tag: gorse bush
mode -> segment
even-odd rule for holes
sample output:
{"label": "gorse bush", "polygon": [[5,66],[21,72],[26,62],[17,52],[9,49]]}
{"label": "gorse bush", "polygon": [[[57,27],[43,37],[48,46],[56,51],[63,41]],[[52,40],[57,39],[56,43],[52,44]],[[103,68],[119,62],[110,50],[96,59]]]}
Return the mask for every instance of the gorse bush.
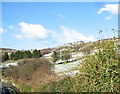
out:
{"label": "gorse bush", "polygon": [[83,84],[82,88],[83,87],[86,87],[87,89],[87,91],[94,91],[109,92],[113,92],[117,91],[118,93],[119,89],[118,85],[119,81],[119,74],[118,69],[119,71],[118,61],[119,57],[118,52],[118,45],[117,45],[115,40],[111,41],[100,41],[98,47],[99,52],[97,53],[93,56],[89,56],[83,63],[81,68],[80,69],[80,70],[84,75],[85,78],[88,78],[82,81],[83,82],[88,79],[87,84],[86,82],[86,86]]}
{"label": "gorse bush", "polygon": [[47,91],[58,92],[119,92],[119,85],[120,81],[119,78],[120,72],[119,74],[120,68],[118,62],[120,59],[118,52],[118,47],[116,38],[111,40],[103,40],[99,41],[97,46],[98,52],[95,53],[95,55],[88,56],[82,63],[80,68],[80,74],[78,74],[74,77],[68,77],[63,80],[56,82],[54,82],[42,87],[38,90],[43,91],[49,92]]}

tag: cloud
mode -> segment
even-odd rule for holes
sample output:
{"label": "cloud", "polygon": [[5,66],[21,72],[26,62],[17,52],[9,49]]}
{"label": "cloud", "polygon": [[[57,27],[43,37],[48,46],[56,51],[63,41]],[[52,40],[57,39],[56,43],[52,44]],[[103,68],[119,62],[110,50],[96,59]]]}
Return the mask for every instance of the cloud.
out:
{"label": "cloud", "polygon": [[105,20],[109,20],[112,19],[112,15],[111,15],[107,17],[106,16]]}
{"label": "cloud", "polygon": [[46,29],[45,27],[39,24],[30,24],[23,22],[21,22],[18,24],[20,28],[19,30],[21,31],[19,32],[18,33],[13,35],[15,37],[19,39],[25,39],[23,38],[32,39],[38,39],[42,40],[41,42],[45,43],[45,44],[54,46],[59,45],[63,45],[61,44],[67,43],[79,41],[85,41],[83,42],[93,41],[95,40],[93,36],[86,36],[81,33],[80,33],[73,29],[67,28],[69,27],[62,26],[60,27],[61,31],[60,33]]}
{"label": "cloud", "polygon": [[103,8],[102,8],[96,13],[100,14],[104,12],[105,11],[107,11],[111,13],[112,14],[118,14],[118,4],[107,4],[103,6],[105,7]]}
{"label": "cloud", "polygon": [[95,40],[93,36],[88,36],[90,37],[85,36],[81,33],[77,32],[77,31],[64,26],[59,27],[61,28],[62,32],[59,38],[59,41],[64,43],[68,43],[78,41],[85,41],[83,42],[94,41]]}
{"label": "cloud", "polygon": [[65,16],[63,14],[59,13],[58,12],[58,16],[61,18],[65,18]]}
{"label": "cloud", "polygon": [[23,39],[22,35],[18,34],[15,34],[14,36],[19,39]]}
{"label": "cloud", "polygon": [[49,36],[47,35],[53,31],[48,30],[45,28],[43,28],[45,27],[39,24],[29,24],[24,22],[20,22],[18,25],[20,26],[20,30],[21,34],[17,35],[14,35],[18,38],[22,38],[35,39],[45,39]]}
{"label": "cloud", "polygon": [[3,33],[7,31],[3,28],[1,27],[0,27],[0,33]]}
{"label": "cloud", "polygon": [[8,26],[9,29],[13,29],[14,27],[10,25],[11,26]]}
{"label": "cloud", "polygon": [[67,17],[63,14],[62,13],[53,11],[54,12],[52,12],[54,16],[61,18],[65,18]]}

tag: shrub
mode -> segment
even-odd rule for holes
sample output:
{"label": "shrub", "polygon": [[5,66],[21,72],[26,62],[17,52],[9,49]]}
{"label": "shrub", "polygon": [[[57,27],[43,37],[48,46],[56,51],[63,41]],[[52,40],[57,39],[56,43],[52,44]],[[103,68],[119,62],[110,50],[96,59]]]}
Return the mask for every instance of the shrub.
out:
{"label": "shrub", "polygon": [[54,51],[52,55],[53,62],[56,62],[60,57],[60,53],[55,51]]}
{"label": "shrub", "polygon": [[62,51],[62,55],[61,58],[63,61],[64,59],[66,63],[67,62],[69,58],[70,60],[71,56],[71,55],[69,51]]}
{"label": "shrub", "polygon": [[82,65],[81,70],[81,72],[85,73],[86,74],[87,74],[88,79],[87,83],[88,83],[86,87],[87,87],[88,90],[92,91],[96,91],[105,92],[103,91],[110,92],[114,92],[119,91],[118,85],[119,81],[119,77],[118,68],[119,70],[118,63],[118,58],[119,60],[118,51],[118,46],[116,45],[116,41],[114,40],[112,41],[101,41],[99,44],[98,49],[103,49],[98,51],[100,52],[97,53],[93,56],[89,56]]}
{"label": "shrub", "polygon": [[20,63],[19,62],[19,66],[12,66],[5,69],[4,69],[3,73],[4,75],[3,76],[13,77],[13,79],[18,79],[18,78],[24,81],[28,81],[33,79],[32,78],[33,73],[39,69],[43,69],[43,72],[50,72],[50,69],[52,65],[46,60],[44,59],[34,59],[30,60],[25,60]]}
{"label": "shrub", "polygon": [[90,54],[94,47],[91,45],[85,47],[81,50],[84,54],[85,55],[90,55]]}

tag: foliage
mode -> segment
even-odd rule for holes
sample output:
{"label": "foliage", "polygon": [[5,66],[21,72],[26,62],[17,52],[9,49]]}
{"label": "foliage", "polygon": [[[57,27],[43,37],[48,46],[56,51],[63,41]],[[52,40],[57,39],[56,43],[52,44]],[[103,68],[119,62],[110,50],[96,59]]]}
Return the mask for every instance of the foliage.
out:
{"label": "foliage", "polygon": [[2,60],[3,62],[9,59],[9,56],[7,52],[2,56]]}
{"label": "foliage", "polygon": [[56,62],[60,57],[60,53],[55,51],[54,51],[52,55],[53,61],[54,62]]}
{"label": "foliage", "polygon": [[62,51],[62,55],[61,58],[63,61],[64,59],[66,63],[67,61],[67,60],[71,58],[71,55],[69,51]]}
{"label": "foliage", "polygon": [[[118,84],[120,80],[119,81],[119,77],[118,68],[119,70],[118,64],[118,60],[120,57],[118,55],[118,46],[116,44],[115,40],[111,41],[100,41],[99,43],[99,47],[98,45],[99,52],[97,53],[93,56],[89,56],[82,65],[81,70],[81,72],[85,74],[85,75],[82,76],[88,79],[83,80],[82,83],[82,87],[86,87],[86,91],[92,91],[97,92],[95,91],[104,92],[118,92],[119,90]],[[83,84],[84,82],[88,82],[85,84]]]}
{"label": "foliage", "polygon": [[[73,88],[74,88],[73,84],[74,84],[73,80],[75,80],[70,77],[66,77],[68,78],[64,78],[64,79],[57,82],[53,82],[47,85],[43,86],[40,88],[39,88],[38,92],[73,92],[72,89]],[[53,89],[53,87],[54,87],[54,88]]]}
{"label": "foliage", "polygon": [[81,43],[81,44],[74,45],[73,49],[74,49],[75,52],[81,51],[79,50],[82,49],[85,45],[85,43]]}
{"label": "foliage", "polygon": [[37,58],[41,57],[41,55],[40,50],[35,49],[33,52],[32,56],[33,58]]}
{"label": "foliage", "polygon": [[6,77],[12,77],[14,79],[20,79],[24,81],[27,81],[32,80],[32,76],[35,71],[37,71],[37,70],[42,68],[43,69],[44,68],[43,72],[45,70],[49,72],[50,72],[50,67],[52,66],[47,60],[43,59],[34,59],[32,60],[25,60],[20,63],[19,62],[19,66],[11,66],[5,69],[3,69],[3,76]]}
{"label": "foliage", "polygon": [[[120,81],[119,77],[120,73],[120,67],[119,65],[120,55],[118,52],[118,46],[119,46],[116,39],[114,37],[113,39],[107,40],[99,40],[98,42],[94,43],[94,46],[87,46],[82,50],[86,53],[90,54],[90,51],[93,50],[93,47],[98,47],[95,49],[98,49],[98,52],[95,53],[95,55],[88,55],[86,59],[82,62],[80,68],[79,67],[80,74],[78,74],[74,77],[67,77],[62,80],[50,83],[46,85],[42,86],[37,90],[40,92],[120,92],[119,85]],[[7,68],[4,72],[4,76],[11,76],[13,77],[13,71],[17,72],[15,76],[14,76],[15,78],[19,78],[24,80],[27,81],[32,79],[32,75],[38,68],[42,68],[43,67],[42,64],[43,62],[48,62],[48,61],[37,61],[33,60],[32,62],[30,61],[24,61],[24,64],[20,63],[20,68],[15,67],[17,68],[10,67],[8,68],[9,70],[7,72]],[[63,51],[62,53],[62,57],[64,60],[68,60],[70,57],[70,53],[67,51]],[[54,53],[54,57],[58,56]],[[40,63],[35,63],[35,62],[39,62]],[[45,65],[48,63],[44,63]],[[100,33],[102,32],[101,30]],[[40,65],[38,64],[41,63]],[[28,90],[30,89],[29,87]]]}
{"label": "foliage", "polygon": [[32,54],[29,50],[27,51],[22,52],[23,56],[22,54],[23,57],[21,58],[31,58],[32,56]]}
{"label": "foliage", "polygon": [[20,51],[16,51],[18,52],[15,52],[14,58],[15,60],[20,59],[21,59],[22,56]]}
{"label": "foliage", "polygon": [[14,55],[13,51],[10,55],[10,59],[13,60],[14,60]]}
{"label": "foliage", "polygon": [[[29,58],[33,58],[31,57],[36,58],[38,58],[42,56],[41,53],[41,51],[36,49],[33,51],[33,52],[32,54],[30,50],[22,51],[19,50],[15,52],[13,52],[10,54],[10,59],[13,60],[24,59]],[[9,58],[9,57],[8,53],[5,53],[2,58],[2,61],[7,61]]]}
{"label": "foliage", "polygon": [[17,86],[20,90],[20,92],[30,92],[31,91],[31,87],[30,86],[23,83],[20,83],[16,82]]}
{"label": "foliage", "polygon": [[[114,40],[102,40],[98,42],[99,44],[97,49],[99,49],[99,52],[92,56],[88,56],[85,61],[82,62],[80,69],[80,74],[78,74],[74,77],[68,77],[63,80],[56,82],[54,82],[40,88],[39,91],[52,92],[118,92],[120,91],[119,88],[120,79],[119,78],[120,72],[119,74],[120,69],[119,65],[120,55],[118,53],[118,48],[117,41],[113,39]],[[54,89],[53,87],[54,85]]]}
{"label": "foliage", "polygon": [[23,92],[30,92],[31,91],[31,87],[25,84],[22,84],[21,87]]}
{"label": "foliage", "polygon": [[94,47],[93,45],[90,45],[85,47],[81,50],[84,54],[85,55],[90,55],[90,54]]}

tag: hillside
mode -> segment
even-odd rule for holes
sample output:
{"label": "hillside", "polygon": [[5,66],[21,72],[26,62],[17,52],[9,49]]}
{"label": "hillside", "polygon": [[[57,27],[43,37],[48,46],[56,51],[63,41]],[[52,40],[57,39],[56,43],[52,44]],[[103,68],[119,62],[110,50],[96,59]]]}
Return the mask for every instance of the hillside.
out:
{"label": "hillside", "polygon": [[8,52],[9,53],[17,51],[18,50],[7,48],[0,48],[0,53],[3,53]]}
{"label": "hillside", "polygon": [[86,43],[82,42],[69,43],[63,46],[59,46],[55,48],[45,49],[41,50],[42,54],[43,53],[42,57],[38,58],[24,59],[19,62],[18,60],[18,66],[11,66],[7,68],[3,69],[3,79],[5,79],[8,77],[12,77],[6,82],[11,82],[15,84],[15,86],[21,90],[23,92],[36,92],[34,91],[41,92],[92,92],[118,92],[119,90],[118,84],[119,82],[118,76],[119,74],[118,69],[119,71],[118,62],[119,58],[120,60],[118,53],[118,39],[116,38],[110,38],[112,39],[98,40],[100,41],[90,42]]}

